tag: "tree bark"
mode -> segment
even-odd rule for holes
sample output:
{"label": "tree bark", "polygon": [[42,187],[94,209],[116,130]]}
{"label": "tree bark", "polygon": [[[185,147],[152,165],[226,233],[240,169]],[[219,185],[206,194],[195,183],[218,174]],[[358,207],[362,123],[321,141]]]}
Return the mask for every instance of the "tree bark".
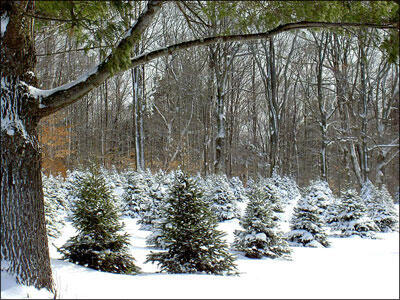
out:
{"label": "tree bark", "polygon": [[321,179],[327,182],[328,178],[327,154],[327,150],[328,142],[327,137],[328,123],[327,125],[328,118],[328,114],[325,103],[322,90],[323,70],[323,66],[327,50],[328,36],[323,33],[319,44],[318,40],[315,34],[313,32],[314,39],[317,45],[318,53],[318,60],[316,65],[317,81],[317,96],[320,119],[319,125],[321,133],[320,161],[320,175]]}
{"label": "tree bark", "polygon": [[46,288],[53,291],[53,284],[45,222],[41,172],[41,158],[36,129],[39,119],[35,113],[39,108],[39,103],[28,92],[27,84],[35,84],[35,79],[32,72],[36,62],[32,38],[29,29],[31,24],[23,18],[22,12],[29,9],[29,2],[1,2],[0,16],[6,15],[9,21],[6,28],[5,34],[0,37],[1,97],[1,240],[1,255],[2,269],[15,275],[19,283],[33,285],[38,288]]}

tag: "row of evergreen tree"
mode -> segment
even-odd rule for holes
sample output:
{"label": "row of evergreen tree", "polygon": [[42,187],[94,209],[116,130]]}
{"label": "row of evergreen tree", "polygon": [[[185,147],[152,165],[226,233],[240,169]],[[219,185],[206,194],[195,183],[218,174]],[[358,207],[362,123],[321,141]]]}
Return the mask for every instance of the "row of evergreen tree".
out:
{"label": "row of evergreen tree", "polygon": [[[326,182],[314,181],[301,195],[293,180],[275,175],[271,178],[250,181],[246,190],[238,179],[229,180],[223,176],[213,176],[203,179],[199,176],[190,178],[179,171],[167,174],[159,173],[154,176],[149,172],[131,172],[127,174],[125,182],[115,175],[108,177],[111,183],[107,184],[105,174],[94,168],[89,171],[72,173],[64,187],[66,198],[62,197],[60,179],[44,177],[44,187],[49,236],[57,237],[60,233],[56,226],[64,222],[59,211],[66,207],[65,199],[71,199],[71,219],[79,234],[72,238],[60,249],[65,259],[99,270],[120,273],[136,273],[140,270],[135,266],[133,258],[127,253],[128,235],[120,233],[123,227],[119,220],[121,206],[126,215],[137,218],[143,229],[152,230],[146,243],[166,251],[149,254],[147,262],[158,262],[162,270],[174,273],[202,272],[220,274],[235,271],[234,257],[230,254],[222,232],[217,230],[218,222],[238,217],[243,230],[236,231],[233,249],[253,258],[269,257],[274,258],[290,258],[290,246],[328,247],[327,230],[338,232],[341,236],[359,235],[363,237],[373,237],[373,232],[396,230],[398,222],[392,199],[385,188],[378,190],[369,181],[363,186],[360,198],[354,190],[347,191],[339,198],[335,198]],[[290,224],[290,232],[285,234],[280,231],[280,223],[285,207],[292,201],[298,199]],[[110,190],[118,188],[124,190],[122,200],[116,202]],[[236,202],[247,202],[246,210],[241,218]]]}

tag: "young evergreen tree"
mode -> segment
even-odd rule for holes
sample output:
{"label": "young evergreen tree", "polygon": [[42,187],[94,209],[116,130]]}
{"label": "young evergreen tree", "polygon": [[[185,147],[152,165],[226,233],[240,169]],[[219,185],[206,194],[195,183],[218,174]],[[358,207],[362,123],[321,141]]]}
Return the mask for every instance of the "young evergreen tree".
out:
{"label": "young evergreen tree", "polygon": [[103,177],[96,168],[92,168],[81,180],[77,182],[76,197],[73,207],[72,221],[78,232],[78,234],[68,240],[64,246],[58,250],[63,254],[63,259],[94,269],[115,273],[133,274],[139,272],[139,268],[134,263],[134,258],[127,253],[129,242],[127,233],[123,234],[119,233],[123,228],[124,225],[119,222],[120,213],[109,190]]}
{"label": "young evergreen tree", "polygon": [[43,188],[44,200],[45,218],[46,224],[47,234],[49,238],[58,238],[61,234],[61,229],[65,224],[64,218],[65,216],[65,207],[60,179],[61,178],[56,178],[51,175],[47,177],[44,173],[42,176]]}
{"label": "young evergreen tree", "polygon": [[148,193],[148,187],[143,177],[141,176],[142,174],[135,172],[129,172],[126,176],[126,183],[124,187],[124,192],[122,196],[123,204],[123,210],[124,214],[133,218],[138,218],[144,210],[145,203],[149,202],[150,200]]}
{"label": "young evergreen tree", "polygon": [[363,184],[360,195],[366,207],[369,216],[375,223],[379,227],[380,231],[386,232],[393,231],[398,229],[398,215],[395,208],[392,198],[384,185],[379,191],[369,180]]}
{"label": "young evergreen tree", "polygon": [[270,206],[273,212],[272,217],[274,221],[276,221],[281,220],[282,214],[284,212],[282,200],[284,198],[284,194],[282,190],[276,185],[276,181],[274,182],[271,178],[268,178],[264,179],[260,179],[258,183],[255,183],[256,187],[254,188],[258,189],[257,185],[258,186],[262,187],[262,191],[264,199]]}
{"label": "young evergreen tree", "polygon": [[233,272],[236,268],[234,261],[235,258],[229,253],[227,245],[223,239],[224,233],[216,229],[218,224],[214,215],[210,209],[209,204],[205,201],[197,187],[195,182],[182,173],[177,173],[167,200],[168,204],[165,208],[165,219],[158,225],[161,232],[161,237],[166,246],[166,252],[153,253],[149,254],[146,262],[157,262],[160,266],[162,271],[170,273],[188,273],[203,272],[213,274],[221,274]]}
{"label": "young evergreen tree", "polygon": [[294,213],[292,217],[290,226],[291,230],[288,234],[288,240],[290,244],[295,246],[316,247],[328,247],[329,243],[327,239],[327,235],[324,229],[324,224],[322,220],[321,208],[317,205],[321,198],[319,193],[315,193],[315,189],[311,189],[308,194],[307,194],[298,201],[297,205],[294,209]]}
{"label": "young evergreen tree", "polygon": [[240,219],[240,224],[244,229],[244,231],[235,230],[235,240],[232,246],[239,251],[244,252],[246,257],[253,258],[261,258],[264,256],[272,258],[289,258],[290,250],[287,243],[284,239],[283,235],[278,229],[277,223],[274,221],[272,208],[269,199],[269,195],[261,186],[253,185],[248,192],[249,201],[246,208],[244,216]]}
{"label": "young evergreen tree", "polygon": [[289,204],[293,199],[299,196],[299,191],[297,185],[294,181],[287,177],[281,177],[275,168],[271,177],[263,180],[269,188],[274,190],[277,196],[280,200],[280,207]]}
{"label": "young evergreen tree", "polygon": [[397,204],[399,204],[400,200],[400,188],[398,185],[395,192],[394,201],[394,203]]}
{"label": "young evergreen tree", "polygon": [[167,174],[162,171],[160,171],[154,175],[155,183],[150,190],[150,195],[154,200],[156,204],[153,208],[150,209],[151,213],[151,226],[150,230],[153,232],[146,238],[146,244],[152,247],[162,249],[166,249],[166,244],[162,236],[162,231],[160,225],[165,221],[165,217],[166,209],[169,204],[167,200],[168,198],[169,192],[174,183],[174,179],[176,174],[182,172],[179,170],[173,171]]}
{"label": "young evergreen tree", "polygon": [[361,198],[354,189],[349,189],[342,194],[340,201],[337,205],[336,216],[336,221],[332,223],[332,229],[340,231],[341,236],[345,236],[358,235],[362,237],[373,238],[374,236],[374,232],[379,231],[379,229],[376,225],[373,220],[369,217],[364,204]]}
{"label": "young evergreen tree", "polygon": [[380,230],[384,232],[397,231],[399,230],[399,213],[394,204],[394,201],[384,184],[378,192],[381,200],[380,205],[377,205],[376,210],[371,217],[375,222],[380,229]]}
{"label": "young evergreen tree", "polygon": [[211,208],[217,217],[219,222],[232,219],[239,216],[239,210],[237,206],[237,199],[233,190],[226,176],[227,175],[211,175],[206,178],[204,189],[205,191],[204,195],[207,200],[210,204]]}
{"label": "young evergreen tree", "polygon": [[237,177],[232,177],[229,181],[230,185],[236,199],[236,201],[241,202],[245,202],[249,199],[247,199],[246,190],[241,180]]}
{"label": "young evergreen tree", "polygon": [[329,186],[327,182],[322,180],[316,180],[311,182],[307,192],[310,196],[316,200],[315,206],[316,204],[320,210],[321,220],[323,224],[330,218],[329,213],[330,215],[330,207],[334,202],[334,197],[332,191]]}

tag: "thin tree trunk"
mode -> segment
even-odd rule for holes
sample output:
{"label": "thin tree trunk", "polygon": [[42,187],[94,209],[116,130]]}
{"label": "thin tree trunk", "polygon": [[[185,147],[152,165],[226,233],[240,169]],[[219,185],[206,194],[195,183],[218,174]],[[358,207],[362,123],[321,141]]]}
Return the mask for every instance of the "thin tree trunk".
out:
{"label": "thin tree trunk", "polygon": [[140,134],[140,164],[142,169],[144,170],[145,168],[144,144],[145,137],[144,134],[144,124],[145,104],[145,67],[146,66],[142,65],[142,74],[141,78],[142,82],[142,86],[139,100],[140,106],[140,118],[139,122]]}
{"label": "thin tree trunk", "polygon": [[368,165],[368,153],[367,140],[366,142],[367,136],[367,121],[368,123],[367,116],[368,102],[366,88],[366,73],[365,69],[366,59],[363,42],[360,42],[360,69],[361,91],[361,97],[362,111],[360,115],[361,123],[361,133],[360,131],[361,147],[360,164],[362,180],[365,183],[368,179],[369,168]]}
{"label": "thin tree trunk", "polygon": [[279,116],[277,100],[277,84],[276,79],[275,58],[275,54],[273,38],[271,37],[269,41],[269,47],[268,64],[270,77],[270,95],[269,99],[270,123],[270,149],[269,153],[270,163],[269,176],[272,176],[272,174],[279,161],[278,153],[279,137]]}
{"label": "thin tree trunk", "polygon": [[327,158],[327,147],[328,143],[327,136],[327,112],[325,102],[323,98],[322,87],[323,66],[325,58],[327,47],[328,37],[323,33],[319,45],[317,38],[315,34],[313,34],[318,50],[318,62],[316,67],[317,75],[317,94],[318,104],[320,116],[320,120],[319,125],[321,133],[320,163],[320,176],[323,181],[328,181],[328,177]]}
{"label": "thin tree trunk", "polygon": [[139,102],[138,89],[138,67],[131,69],[132,88],[133,96],[133,119],[134,133],[135,149],[136,167],[136,171],[138,171],[142,170],[140,149],[140,116],[141,112]]}

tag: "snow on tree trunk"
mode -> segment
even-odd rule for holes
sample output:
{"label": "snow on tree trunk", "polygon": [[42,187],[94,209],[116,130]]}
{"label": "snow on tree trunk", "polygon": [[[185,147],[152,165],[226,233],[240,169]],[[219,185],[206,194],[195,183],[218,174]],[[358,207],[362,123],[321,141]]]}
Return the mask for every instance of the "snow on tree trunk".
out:
{"label": "snow on tree trunk", "polygon": [[[8,266],[4,269],[15,274],[19,282],[28,285],[33,285],[39,288],[52,288],[52,274],[50,266],[49,254],[44,215],[44,205],[42,189],[41,166],[41,160],[36,132],[31,133],[30,137],[25,137],[23,131],[26,123],[29,119],[19,124],[23,126],[22,130],[17,128],[12,136],[2,126],[1,135],[1,261],[8,261]],[[2,105],[2,117],[7,116],[12,112],[3,110],[3,101],[7,101],[4,96],[4,89],[2,89],[1,97]],[[7,99],[16,102],[16,106],[21,106],[22,98]],[[8,96],[17,96],[17,94]]]}
{"label": "snow on tree trunk", "polygon": [[29,35],[30,21],[24,20],[21,9],[30,9],[31,5],[21,2],[9,2],[0,9],[1,18],[6,15],[9,19],[6,28],[2,28],[0,39],[0,72],[1,87],[0,91],[1,107],[1,253],[2,269],[15,275],[19,283],[52,290],[53,285],[45,223],[41,170],[41,158],[36,129],[39,119],[36,113],[40,104],[29,94],[26,84],[36,84],[31,72],[35,64],[35,55],[32,40]]}
{"label": "snow on tree trunk", "polygon": [[216,105],[217,123],[217,134],[215,142],[216,147],[215,152],[216,157],[215,160],[215,172],[218,174],[223,174],[225,170],[225,158],[224,154],[225,146],[225,109],[224,98],[222,94],[223,92],[219,82],[217,89],[216,101],[217,101]]}

